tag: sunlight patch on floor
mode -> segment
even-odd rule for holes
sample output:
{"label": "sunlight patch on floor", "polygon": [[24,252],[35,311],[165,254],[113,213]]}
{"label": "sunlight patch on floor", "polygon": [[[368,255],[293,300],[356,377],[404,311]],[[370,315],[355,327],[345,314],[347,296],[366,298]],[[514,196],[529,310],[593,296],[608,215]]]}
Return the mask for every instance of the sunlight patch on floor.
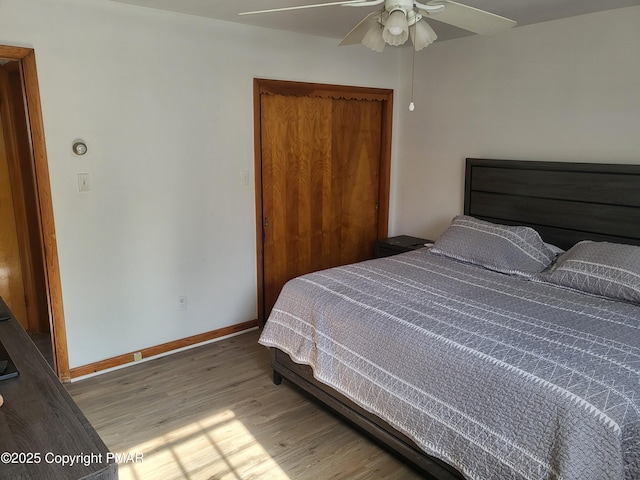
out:
{"label": "sunlight patch on floor", "polygon": [[143,453],[143,461],[119,463],[119,480],[176,479],[203,479],[238,480],[251,478],[290,479],[242,423],[237,419],[232,411],[227,410],[187,425],[162,436],[155,438],[133,447],[128,452],[135,458],[136,454]]}

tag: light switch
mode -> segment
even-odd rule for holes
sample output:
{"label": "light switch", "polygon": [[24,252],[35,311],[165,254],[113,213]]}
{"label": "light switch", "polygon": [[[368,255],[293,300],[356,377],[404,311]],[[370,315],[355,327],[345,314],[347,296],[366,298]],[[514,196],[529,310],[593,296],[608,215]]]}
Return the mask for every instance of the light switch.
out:
{"label": "light switch", "polygon": [[91,190],[90,177],[89,173],[78,173],[77,176],[78,184],[78,188],[79,192],[88,192]]}
{"label": "light switch", "polygon": [[240,185],[245,186],[247,186],[249,183],[249,171],[245,169],[242,169],[240,172]]}

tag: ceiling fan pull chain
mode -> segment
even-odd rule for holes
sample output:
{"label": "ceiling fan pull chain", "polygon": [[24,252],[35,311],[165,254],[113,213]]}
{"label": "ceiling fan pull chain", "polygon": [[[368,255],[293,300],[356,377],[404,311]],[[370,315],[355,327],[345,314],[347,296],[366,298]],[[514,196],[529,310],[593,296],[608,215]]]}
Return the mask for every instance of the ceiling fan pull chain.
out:
{"label": "ceiling fan pull chain", "polygon": [[[413,101],[414,91],[415,66],[415,62],[416,50],[415,48],[412,48],[412,62],[411,85],[411,93],[410,102],[408,107],[410,112],[413,112],[415,109],[415,105]],[[415,25],[410,28],[416,28],[416,26]],[[414,34],[414,39],[415,37],[415,32]]]}

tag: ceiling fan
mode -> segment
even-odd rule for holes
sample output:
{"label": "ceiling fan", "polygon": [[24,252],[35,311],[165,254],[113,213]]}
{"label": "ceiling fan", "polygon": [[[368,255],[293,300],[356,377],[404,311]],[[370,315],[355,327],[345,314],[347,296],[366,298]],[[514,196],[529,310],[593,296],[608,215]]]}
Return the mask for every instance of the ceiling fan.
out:
{"label": "ceiling fan", "polygon": [[331,6],[369,7],[384,4],[383,9],[369,14],[351,30],[339,45],[347,45],[361,43],[375,51],[382,52],[386,44],[396,46],[404,44],[410,36],[416,52],[436,41],[437,35],[424,19],[432,19],[479,34],[490,35],[515,26],[516,22],[501,16],[449,0],[434,0],[423,4],[413,0],[348,0],[316,4],[287,7],[245,12],[238,15],[248,15]]}

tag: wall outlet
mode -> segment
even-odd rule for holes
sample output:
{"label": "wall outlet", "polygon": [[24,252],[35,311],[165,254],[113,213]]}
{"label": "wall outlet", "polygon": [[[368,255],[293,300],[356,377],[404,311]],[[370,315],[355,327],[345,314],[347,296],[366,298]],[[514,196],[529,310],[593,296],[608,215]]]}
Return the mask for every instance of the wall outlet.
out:
{"label": "wall outlet", "polygon": [[187,309],[187,296],[185,295],[183,295],[178,297],[178,304],[177,302],[178,309],[179,311],[183,311]]}
{"label": "wall outlet", "polygon": [[142,353],[140,352],[135,352],[133,355],[134,362],[135,361],[141,361],[142,359]]}

